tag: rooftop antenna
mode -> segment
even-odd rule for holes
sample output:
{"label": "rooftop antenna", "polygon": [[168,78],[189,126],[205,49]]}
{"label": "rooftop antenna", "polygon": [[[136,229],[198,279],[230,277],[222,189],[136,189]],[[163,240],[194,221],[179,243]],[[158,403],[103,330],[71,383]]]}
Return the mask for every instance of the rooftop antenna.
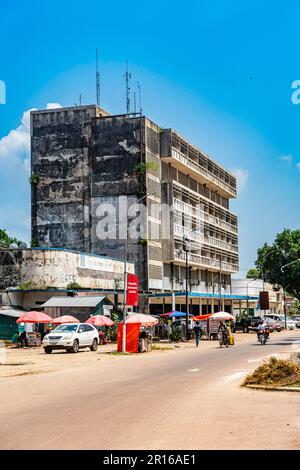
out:
{"label": "rooftop antenna", "polygon": [[96,49],[96,103],[99,108],[100,106],[100,79],[99,66],[98,53],[98,49]]}
{"label": "rooftop antenna", "polygon": [[139,95],[139,105],[140,111],[139,111],[142,117],[142,107],[141,92],[141,86],[139,82],[137,82],[137,84]]}
{"label": "rooftop antenna", "polygon": [[136,93],[134,90],[134,114],[136,114]]}
{"label": "rooftop antenna", "polygon": [[128,68],[128,60],[126,60],[126,71],[125,75],[126,87],[126,113],[129,114],[130,114],[130,84],[129,80],[131,79],[131,73],[129,73]]}
{"label": "rooftop antenna", "polygon": [[82,96],[80,93],[79,98],[79,106],[81,106],[82,102]]}

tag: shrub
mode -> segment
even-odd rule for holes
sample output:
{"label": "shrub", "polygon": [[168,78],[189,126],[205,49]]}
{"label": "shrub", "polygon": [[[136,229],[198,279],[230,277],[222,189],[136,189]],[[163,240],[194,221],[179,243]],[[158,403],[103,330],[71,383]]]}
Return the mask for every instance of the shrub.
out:
{"label": "shrub", "polygon": [[299,380],[300,372],[300,366],[291,360],[279,360],[275,357],[271,357],[269,361],[264,363],[259,367],[251,374],[246,377],[242,385],[244,386],[249,385],[283,385],[289,383],[295,379],[295,381]]}
{"label": "shrub", "polygon": [[73,290],[77,290],[82,289],[82,286],[78,283],[76,282],[72,282],[67,285],[67,289]]}
{"label": "shrub", "polygon": [[172,330],[170,334],[170,340],[174,342],[178,342],[182,340],[182,331],[181,327],[172,326]]}

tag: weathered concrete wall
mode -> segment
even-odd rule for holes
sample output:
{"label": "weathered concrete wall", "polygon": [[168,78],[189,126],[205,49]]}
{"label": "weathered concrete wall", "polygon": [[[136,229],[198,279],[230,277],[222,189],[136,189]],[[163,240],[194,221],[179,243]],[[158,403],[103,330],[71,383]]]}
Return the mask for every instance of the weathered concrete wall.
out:
{"label": "weathered concrete wall", "polygon": [[32,175],[38,177],[38,184],[32,184],[32,239],[37,241],[38,246],[61,247],[83,251],[90,251],[90,153],[91,119],[96,116],[99,110],[96,106],[89,106],[32,112],[31,130],[32,162]]}
{"label": "weathered concrete wall", "polygon": [[[126,235],[127,229],[126,210],[120,202],[120,196],[130,204],[138,203],[145,191],[145,175],[136,171],[136,167],[143,160],[143,153],[144,119],[136,118],[129,118],[125,116],[115,116],[93,120],[92,127],[92,212],[91,249],[92,253],[101,253],[121,259],[125,259],[126,249]],[[136,271],[140,281],[140,289],[147,290],[147,251],[146,246],[140,244],[139,239],[128,239],[127,247],[127,260],[136,264]],[[105,204],[112,205],[116,210],[116,234],[113,223],[107,226],[107,238],[99,236],[99,225],[104,216],[103,209]],[[146,216],[142,223],[146,229]],[[143,238],[145,234],[141,232]]]}
{"label": "weathered concrete wall", "polygon": [[[19,287],[22,283],[30,282],[27,288],[37,289],[49,287],[62,288],[66,288],[70,282],[78,282],[83,288],[94,289],[113,289],[117,288],[121,289],[123,285],[124,263],[119,261],[103,257],[71,252],[63,250],[53,250],[29,249],[27,250],[15,250],[8,252],[0,252],[0,289],[5,289],[11,287]],[[134,272],[134,264],[128,264],[127,268],[128,272]]]}

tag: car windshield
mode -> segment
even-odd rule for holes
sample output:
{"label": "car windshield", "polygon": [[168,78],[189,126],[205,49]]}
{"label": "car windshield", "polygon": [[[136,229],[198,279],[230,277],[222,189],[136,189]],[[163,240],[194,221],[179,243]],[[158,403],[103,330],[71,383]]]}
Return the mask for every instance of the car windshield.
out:
{"label": "car windshield", "polygon": [[77,328],[77,325],[62,324],[64,325],[60,325],[53,330],[52,333],[55,332],[67,332],[72,333],[76,332]]}

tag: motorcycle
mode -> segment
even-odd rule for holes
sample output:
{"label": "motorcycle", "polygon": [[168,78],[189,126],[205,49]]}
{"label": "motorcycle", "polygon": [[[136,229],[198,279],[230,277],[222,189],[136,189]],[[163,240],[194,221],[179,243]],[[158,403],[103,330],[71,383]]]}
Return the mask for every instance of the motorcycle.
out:
{"label": "motorcycle", "polygon": [[269,333],[266,329],[265,331],[262,331],[258,332],[257,337],[258,335],[258,341],[261,345],[265,345],[269,339]]}

